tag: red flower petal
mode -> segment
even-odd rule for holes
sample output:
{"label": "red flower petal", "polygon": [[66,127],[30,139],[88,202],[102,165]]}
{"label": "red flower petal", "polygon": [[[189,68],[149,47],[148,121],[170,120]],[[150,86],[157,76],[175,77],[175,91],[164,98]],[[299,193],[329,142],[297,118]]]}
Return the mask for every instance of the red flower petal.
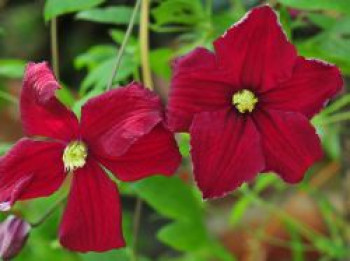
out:
{"label": "red flower petal", "polygon": [[232,76],[233,84],[249,88],[269,89],[281,81],[289,78],[292,72],[293,66],[297,57],[295,48],[287,39],[282,30],[281,26],[275,13],[269,6],[262,6],[253,9],[242,19],[232,27],[221,37],[214,42],[215,49],[218,56],[218,59],[222,66],[228,68]]}
{"label": "red flower petal", "polygon": [[159,98],[153,93],[136,83],[132,83],[126,87],[113,90],[89,100],[82,108],[82,116],[81,123],[83,136],[88,142],[93,151],[97,151],[107,157],[119,156],[126,152],[131,145],[144,135],[150,132],[162,119],[162,106]]}
{"label": "red flower petal", "polygon": [[168,122],[171,129],[177,131],[188,131],[191,124],[194,113],[222,109],[231,104],[231,98],[233,91],[229,84],[225,81],[226,77],[216,64],[216,59],[213,53],[203,48],[196,48],[195,50],[183,57],[179,58],[174,62],[173,67],[174,74],[172,79],[168,105]]}
{"label": "red flower petal", "polygon": [[335,66],[316,60],[307,60],[301,57],[300,56],[294,68],[292,78],[273,89],[269,92],[262,94],[261,101],[268,108],[286,111],[298,111],[310,118],[321,110],[329,99],[330,99],[340,91],[343,85],[343,81],[339,69]]}
{"label": "red flower petal", "polygon": [[26,69],[24,79],[20,102],[20,107],[21,115],[24,131],[28,136],[41,136],[59,139],[62,140],[69,141],[77,137],[78,129],[78,122],[74,113],[67,109],[64,105],[60,103],[54,95],[56,90],[60,88],[46,62],[36,64],[34,63],[29,63]]}
{"label": "red flower petal", "polygon": [[264,169],[264,160],[261,148],[259,133],[250,117],[243,118],[232,111],[218,111],[216,112],[206,112],[195,115],[190,131],[191,135],[192,157],[194,168],[194,173],[197,183],[203,194],[203,198],[209,198],[222,196],[238,187],[244,182],[248,181],[255,177],[258,173]]}
{"label": "red flower petal", "polygon": [[170,176],[175,172],[181,162],[181,156],[179,153],[173,134],[162,125],[164,124],[159,124],[152,131],[141,138],[131,146],[129,150],[123,155],[114,160],[99,157],[99,161],[108,169],[114,173],[118,179],[125,181],[133,181],[153,175],[160,175]]}
{"label": "red flower petal", "polygon": [[254,115],[254,120],[262,136],[261,136],[266,162],[266,169],[274,171],[280,174],[284,180],[291,183],[295,183],[300,181],[309,167],[316,161],[322,157],[322,151],[320,141],[313,127],[311,126],[306,117],[299,113],[286,112],[271,110],[266,111],[257,111]]}
{"label": "red flower petal", "polygon": [[4,157],[0,158],[0,210],[8,210],[17,200],[21,200],[47,196],[51,194],[57,190],[65,178],[62,157],[64,147],[61,143],[34,141],[24,138],[17,142],[14,146]]}
{"label": "red flower petal", "polygon": [[59,236],[61,244],[70,250],[83,252],[92,251],[105,251],[125,246],[125,243],[123,238],[121,225],[122,219],[119,195],[116,185],[112,182],[97,163],[90,159],[84,167],[76,170],[73,177],[72,186],[66,209],[64,213],[59,231]]}

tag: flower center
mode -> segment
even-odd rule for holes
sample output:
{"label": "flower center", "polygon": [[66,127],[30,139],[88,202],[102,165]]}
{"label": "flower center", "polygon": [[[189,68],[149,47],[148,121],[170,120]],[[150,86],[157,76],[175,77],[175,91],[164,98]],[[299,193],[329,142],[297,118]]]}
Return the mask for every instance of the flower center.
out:
{"label": "flower center", "polygon": [[243,89],[235,93],[232,97],[232,103],[240,113],[244,113],[249,112],[251,113],[254,109],[258,100],[258,99],[253,92],[247,89]]}
{"label": "flower center", "polygon": [[65,171],[69,172],[75,170],[84,166],[86,162],[87,152],[87,146],[81,141],[73,141],[68,144],[63,153],[63,157],[62,157],[64,164]]}

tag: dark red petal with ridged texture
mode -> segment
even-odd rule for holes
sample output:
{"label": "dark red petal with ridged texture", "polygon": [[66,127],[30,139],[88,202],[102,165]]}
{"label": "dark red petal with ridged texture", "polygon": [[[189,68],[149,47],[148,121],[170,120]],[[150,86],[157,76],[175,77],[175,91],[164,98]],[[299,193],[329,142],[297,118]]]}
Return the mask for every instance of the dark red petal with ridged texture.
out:
{"label": "dark red petal with ridged texture", "polygon": [[13,148],[4,156],[0,158],[0,194],[1,210],[6,210],[12,206],[17,200],[21,200],[47,196],[53,193],[59,188],[65,177],[62,159],[62,154],[65,146],[59,143],[51,142],[34,141],[24,138],[15,144]]}
{"label": "dark red petal with ridged texture", "polygon": [[296,111],[305,115],[310,118],[320,111],[324,107],[328,100],[335,96],[342,89],[343,83],[340,71],[337,67],[318,60],[308,60],[300,56],[294,68],[292,77],[288,80],[282,83],[277,87],[268,92],[261,94],[262,107],[267,108],[288,111]]}
{"label": "dark red petal with ridged texture", "polygon": [[101,252],[125,246],[121,226],[122,222],[121,207],[119,195],[116,185],[108,177],[97,163],[90,159],[84,167],[76,170],[73,176],[72,185],[66,208],[64,212],[59,231],[59,236],[61,244],[70,250],[83,252],[94,251]]}
{"label": "dark red petal with ridged texture", "polygon": [[190,131],[191,135],[192,156],[195,180],[202,192],[204,198],[220,197],[240,186],[244,182],[251,180],[265,167],[261,146],[259,133],[250,117],[242,117],[234,111],[222,111],[200,113],[195,115]]}
{"label": "dark red petal with ridged texture", "polygon": [[133,181],[153,175],[161,175],[170,176],[175,172],[181,162],[181,157],[173,134],[160,123],[149,133],[140,138],[138,141],[133,144],[125,154],[115,159],[109,159],[98,157],[99,161],[108,169],[114,173],[118,179],[125,181]]}
{"label": "dark red petal with ridged texture", "polygon": [[29,63],[26,68],[20,102],[21,118],[25,134],[29,136],[43,136],[66,141],[70,141],[78,136],[78,122],[76,117],[73,112],[66,108],[55,96],[55,91],[60,88],[52,72],[44,61],[43,63]]}
{"label": "dark red petal with ridged texture", "polygon": [[83,138],[88,141],[90,147],[93,151],[97,151],[107,157],[112,157],[119,156],[125,153],[132,144],[136,142],[139,138],[148,133],[162,120],[163,115],[161,101],[154,93],[146,89],[141,85],[137,83],[132,83],[127,86],[112,90],[89,100],[82,108],[82,114],[81,123]]}
{"label": "dark red petal with ridged texture", "polygon": [[274,10],[268,6],[262,6],[253,9],[243,18],[226,32],[225,34],[214,42],[216,53],[221,66],[230,71],[231,78],[235,85],[239,85],[245,88],[253,88],[266,90],[274,87],[280,82],[287,79],[291,76],[292,70],[297,57],[295,48],[287,39],[280,25],[276,14]]}
{"label": "dark red petal with ridged texture", "polygon": [[306,117],[300,113],[295,112],[285,112],[273,110],[269,110],[267,111],[259,111],[254,114],[254,120],[261,135],[261,141],[263,146],[266,163],[266,170],[277,172],[286,182],[295,183],[301,181],[309,167],[316,161],[322,158],[322,150],[319,138],[315,130],[311,125]]}
{"label": "dark red petal with ridged texture", "polygon": [[171,129],[177,131],[188,131],[194,114],[200,112],[211,111],[221,109],[230,106],[233,87],[229,83],[225,82],[226,77],[223,71],[219,70],[214,54],[203,48],[196,48],[195,50],[186,55],[175,60],[173,64],[173,76],[171,82],[171,86],[167,110],[168,114],[168,124]]}

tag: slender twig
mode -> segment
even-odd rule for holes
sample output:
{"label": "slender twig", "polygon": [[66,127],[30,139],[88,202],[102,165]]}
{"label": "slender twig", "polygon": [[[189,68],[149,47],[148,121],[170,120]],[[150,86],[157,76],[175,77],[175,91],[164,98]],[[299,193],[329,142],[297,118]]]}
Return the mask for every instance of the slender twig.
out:
{"label": "slender twig", "polygon": [[107,90],[110,90],[113,84],[113,81],[117,74],[117,72],[121,63],[122,57],[124,53],[127,43],[131,35],[132,30],[134,25],[138,10],[140,6],[141,2],[141,0],[137,0],[127,28],[126,32],[119,50],[117,55],[115,63],[113,68],[112,73],[107,85]]}
{"label": "slender twig", "polygon": [[152,90],[153,90],[153,84],[150,65],[149,56],[149,17],[150,1],[148,0],[142,0],[141,10],[140,21],[140,30],[139,34],[140,42],[141,62],[142,72],[143,82],[145,86]]}
{"label": "slender twig", "polygon": [[51,21],[50,27],[51,41],[51,56],[54,73],[58,82],[60,82],[59,69],[59,52],[58,48],[57,31],[57,19],[55,16]]}
{"label": "slender twig", "polygon": [[64,196],[59,199],[36,221],[31,223],[32,228],[33,227],[36,227],[42,224],[47,218],[51,216],[60,205],[64,202],[67,197],[68,196]]}
{"label": "slender twig", "polygon": [[137,261],[137,242],[140,224],[142,208],[142,205],[143,203],[141,198],[137,197],[136,200],[136,204],[133,219],[133,241],[132,246],[131,261]]}

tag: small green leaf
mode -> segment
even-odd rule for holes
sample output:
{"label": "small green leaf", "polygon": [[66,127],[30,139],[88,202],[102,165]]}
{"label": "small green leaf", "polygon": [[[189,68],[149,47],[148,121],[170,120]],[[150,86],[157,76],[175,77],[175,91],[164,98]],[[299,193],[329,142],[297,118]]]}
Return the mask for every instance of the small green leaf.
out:
{"label": "small green leaf", "polygon": [[66,87],[62,87],[56,91],[56,95],[60,101],[68,107],[72,107],[75,102],[74,96],[73,95],[71,91]]}
{"label": "small green leaf", "polygon": [[197,220],[201,218],[202,214],[202,204],[195,195],[193,190],[180,179],[177,177],[172,177],[154,176],[135,183],[134,187],[137,193],[151,206],[158,212],[164,216],[188,222],[192,220]]}
{"label": "small green leaf", "polygon": [[157,235],[158,239],[174,248],[175,249],[181,251],[194,251],[198,249],[203,246],[207,242],[208,238],[204,227],[197,223],[193,223],[183,222],[175,222],[162,228]]}
{"label": "small green leaf", "polygon": [[184,25],[193,25],[198,23],[203,20],[205,16],[205,12],[201,3],[199,0],[194,0],[190,1],[186,0],[165,0],[160,3],[160,5],[153,9],[152,13],[154,17],[156,22],[156,26],[171,25],[177,24]]}
{"label": "small green leaf", "polygon": [[13,144],[9,143],[0,143],[0,155],[2,155],[6,153],[11,147]]}
{"label": "small green leaf", "polygon": [[0,59],[0,77],[15,78],[22,78],[23,76],[26,64],[26,61],[21,60],[9,59]]}
{"label": "small green leaf", "polygon": [[151,68],[153,72],[154,72],[165,79],[170,79],[171,75],[171,66],[170,68],[171,61],[173,54],[173,50],[172,50],[168,48],[160,48],[152,51],[151,50],[150,57]]}
{"label": "small green leaf", "polygon": [[70,13],[87,9],[94,7],[104,2],[106,0],[46,0],[45,6],[44,9],[44,17],[46,22],[57,16],[64,14]]}
{"label": "small green leaf", "polygon": [[350,13],[350,8],[349,1],[347,0],[279,0],[277,1],[289,7],[307,10],[325,10],[327,11],[331,10],[336,11],[343,13]]}
{"label": "small green leaf", "polygon": [[238,200],[234,205],[231,212],[230,217],[230,223],[232,226],[236,226],[241,220],[245,212],[250,205],[252,203],[250,198],[244,196]]}
{"label": "small green leaf", "polygon": [[[120,24],[128,24],[133,11],[133,8],[125,6],[117,6],[115,7],[97,8],[89,10],[79,12],[76,16],[77,19],[81,20],[85,20],[93,22],[101,23]],[[136,18],[136,21],[140,20]]]}
{"label": "small green leaf", "polygon": [[[125,32],[121,30],[120,30],[115,29],[110,31],[110,35],[114,41],[120,45],[121,45],[123,41],[125,36]],[[137,39],[131,35],[129,38],[127,46],[126,45],[127,50],[130,50],[130,46],[133,50],[138,44]]]}
{"label": "small green leaf", "polygon": [[101,261],[120,260],[128,260],[130,259],[127,253],[126,249],[120,249],[118,250],[114,250],[102,253],[95,253],[93,252],[85,254],[79,254],[79,257],[84,261],[97,261],[95,260]]}
{"label": "small green leaf", "polygon": [[115,47],[116,46],[108,45],[98,45],[91,48],[86,52],[82,54],[77,57],[76,58],[74,62],[75,68],[80,69],[86,67],[90,70],[97,66],[102,62],[115,56],[117,51]]}

